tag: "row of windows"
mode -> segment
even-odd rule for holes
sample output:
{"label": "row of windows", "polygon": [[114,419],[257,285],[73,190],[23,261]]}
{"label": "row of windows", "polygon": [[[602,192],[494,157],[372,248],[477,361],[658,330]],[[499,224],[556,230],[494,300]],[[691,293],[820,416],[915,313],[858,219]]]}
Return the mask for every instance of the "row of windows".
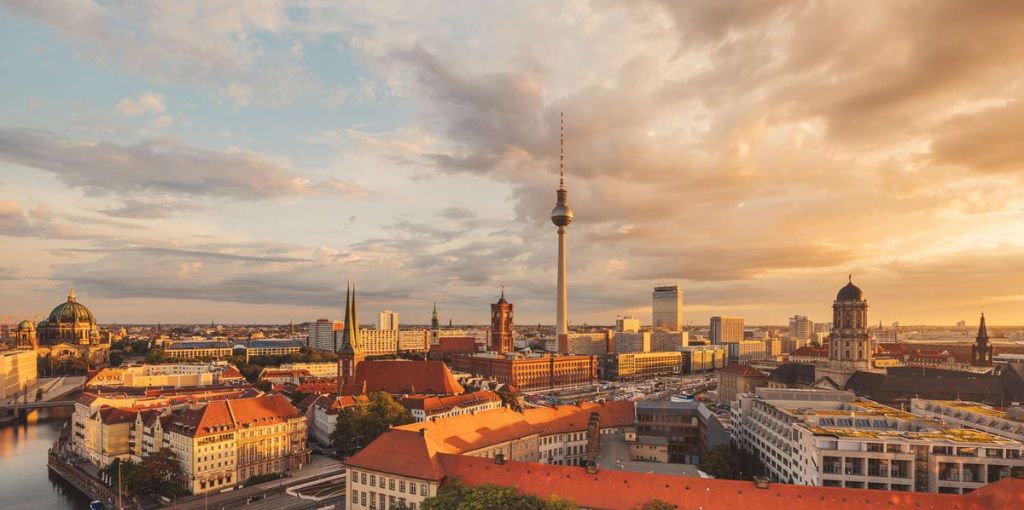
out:
{"label": "row of windows", "polygon": [[403,508],[413,510],[417,509],[416,503],[407,503],[405,498],[390,496],[383,494],[378,494],[372,491],[369,492],[353,490],[351,498],[353,505],[358,504],[364,506],[368,503],[370,509],[377,509],[379,500],[379,508],[382,510],[389,508]]}
{"label": "row of windows", "polygon": [[[361,484],[373,487],[386,488],[390,490],[396,490],[396,478],[390,478],[383,476],[378,477],[374,474],[368,474],[364,472],[357,472],[353,471],[352,480]],[[428,487],[426,483],[419,483],[411,481],[407,482],[403,479],[397,479],[398,492],[415,495],[418,489],[421,496],[427,496]]]}

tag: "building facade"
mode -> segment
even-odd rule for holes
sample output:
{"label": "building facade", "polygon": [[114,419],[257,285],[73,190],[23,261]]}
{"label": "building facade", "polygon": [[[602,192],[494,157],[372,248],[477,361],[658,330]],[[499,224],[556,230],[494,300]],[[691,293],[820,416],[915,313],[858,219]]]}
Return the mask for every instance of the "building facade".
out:
{"label": "building facade", "polygon": [[324,352],[337,352],[337,347],[335,337],[335,333],[343,329],[344,323],[339,321],[331,321],[323,318],[309,324],[309,328],[307,346],[311,349]]}
{"label": "building facade", "polygon": [[652,330],[675,331],[682,331],[683,327],[682,315],[683,293],[681,289],[678,285],[673,285],[669,286],[658,286],[653,289],[652,296]]}
{"label": "building facade", "polygon": [[377,329],[382,330],[399,330],[398,318],[398,314],[389,310],[384,310],[378,314]]}
{"label": "building facade", "polygon": [[709,338],[712,344],[718,345],[721,344],[736,343],[744,340],[744,323],[742,318],[736,317],[729,317],[713,316],[710,320]]}
{"label": "building facade", "polygon": [[34,385],[37,379],[37,355],[36,351],[29,349],[12,350],[0,351],[0,401],[5,401],[20,394],[26,389]]}
{"label": "building facade", "polygon": [[852,392],[839,391],[759,388],[754,394],[742,394],[733,408],[733,426],[742,447],[759,455],[772,480],[796,484],[911,492],[966,493],[1009,476],[1012,469],[1024,466],[1021,456],[1022,443],[976,430],[943,427],[920,416],[856,397]]}
{"label": "building facade", "polygon": [[604,358],[604,378],[611,380],[639,380],[657,377],[667,377],[680,375],[682,371],[682,352],[646,352],[611,354]]}
{"label": "building facade", "polygon": [[814,332],[814,323],[805,316],[795,315],[789,319],[789,334],[790,338],[809,340]]}
{"label": "building facade", "polygon": [[592,384],[597,380],[598,356],[565,355],[532,357],[512,356],[499,356],[481,354],[473,356],[459,356],[452,359],[452,369],[469,373],[479,377],[487,378],[503,384],[511,384],[524,391],[571,387]]}

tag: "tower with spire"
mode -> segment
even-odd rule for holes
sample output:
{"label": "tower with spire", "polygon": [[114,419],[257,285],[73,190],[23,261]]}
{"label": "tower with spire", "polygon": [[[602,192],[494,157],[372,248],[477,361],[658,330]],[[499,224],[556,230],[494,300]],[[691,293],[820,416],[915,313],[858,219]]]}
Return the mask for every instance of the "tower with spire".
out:
{"label": "tower with spire", "polygon": [[439,321],[436,303],[436,300],[433,304],[433,308],[431,322],[431,341],[432,345],[438,345],[440,336],[439,325]]}
{"label": "tower with spire", "polygon": [[354,284],[349,283],[347,287],[345,315],[341,341],[338,351],[338,396],[342,393],[343,385],[354,382],[358,365],[365,360],[365,354],[359,334],[359,324],[357,316],[356,294]]}
{"label": "tower with spire", "polygon": [[571,224],[574,218],[573,212],[567,201],[567,190],[565,181],[564,141],[565,125],[563,112],[560,116],[560,184],[556,192],[556,204],[551,213],[552,223],[557,226],[558,242],[556,309],[556,335],[563,335],[568,334],[566,269],[566,227]]}
{"label": "tower with spire", "polygon": [[505,299],[503,285],[500,298],[496,303],[491,304],[492,319],[491,317],[490,343],[490,350],[500,354],[513,351],[513,323],[514,305]]}
{"label": "tower with spire", "polygon": [[989,337],[987,333],[987,328],[984,315],[982,312],[980,320],[979,328],[975,344],[971,347],[972,355],[972,360],[971,365],[978,367],[989,367],[993,366],[993,347],[989,342]]}

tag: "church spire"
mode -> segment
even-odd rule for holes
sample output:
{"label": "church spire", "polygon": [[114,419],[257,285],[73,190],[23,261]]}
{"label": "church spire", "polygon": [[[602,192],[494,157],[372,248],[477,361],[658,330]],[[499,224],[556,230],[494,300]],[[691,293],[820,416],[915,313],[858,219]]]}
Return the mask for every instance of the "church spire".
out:
{"label": "church spire", "polygon": [[357,313],[355,285],[350,283],[347,288],[345,318],[344,319],[344,328],[342,332],[342,342],[338,352],[345,353],[354,353],[362,351]]}
{"label": "church spire", "polygon": [[431,330],[439,330],[439,322],[437,310],[436,301],[433,304],[433,309],[431,323]]}

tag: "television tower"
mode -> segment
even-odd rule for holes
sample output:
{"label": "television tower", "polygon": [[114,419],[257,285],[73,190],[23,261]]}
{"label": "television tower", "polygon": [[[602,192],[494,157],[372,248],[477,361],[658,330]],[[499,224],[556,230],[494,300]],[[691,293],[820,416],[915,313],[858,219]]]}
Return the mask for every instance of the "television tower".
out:
{"label": "television tower", "polygon": [[560,116],[560,185],[556,192],[557,202],[551,213],[552,223],[558,227],[558,259],[557,282],[556,335],[568,334],[567,319],[566,257],[566,227],[571,224],[574,218],[572,210],[567,202],[567,189],[565,183],[564,144],[564,112]]}

